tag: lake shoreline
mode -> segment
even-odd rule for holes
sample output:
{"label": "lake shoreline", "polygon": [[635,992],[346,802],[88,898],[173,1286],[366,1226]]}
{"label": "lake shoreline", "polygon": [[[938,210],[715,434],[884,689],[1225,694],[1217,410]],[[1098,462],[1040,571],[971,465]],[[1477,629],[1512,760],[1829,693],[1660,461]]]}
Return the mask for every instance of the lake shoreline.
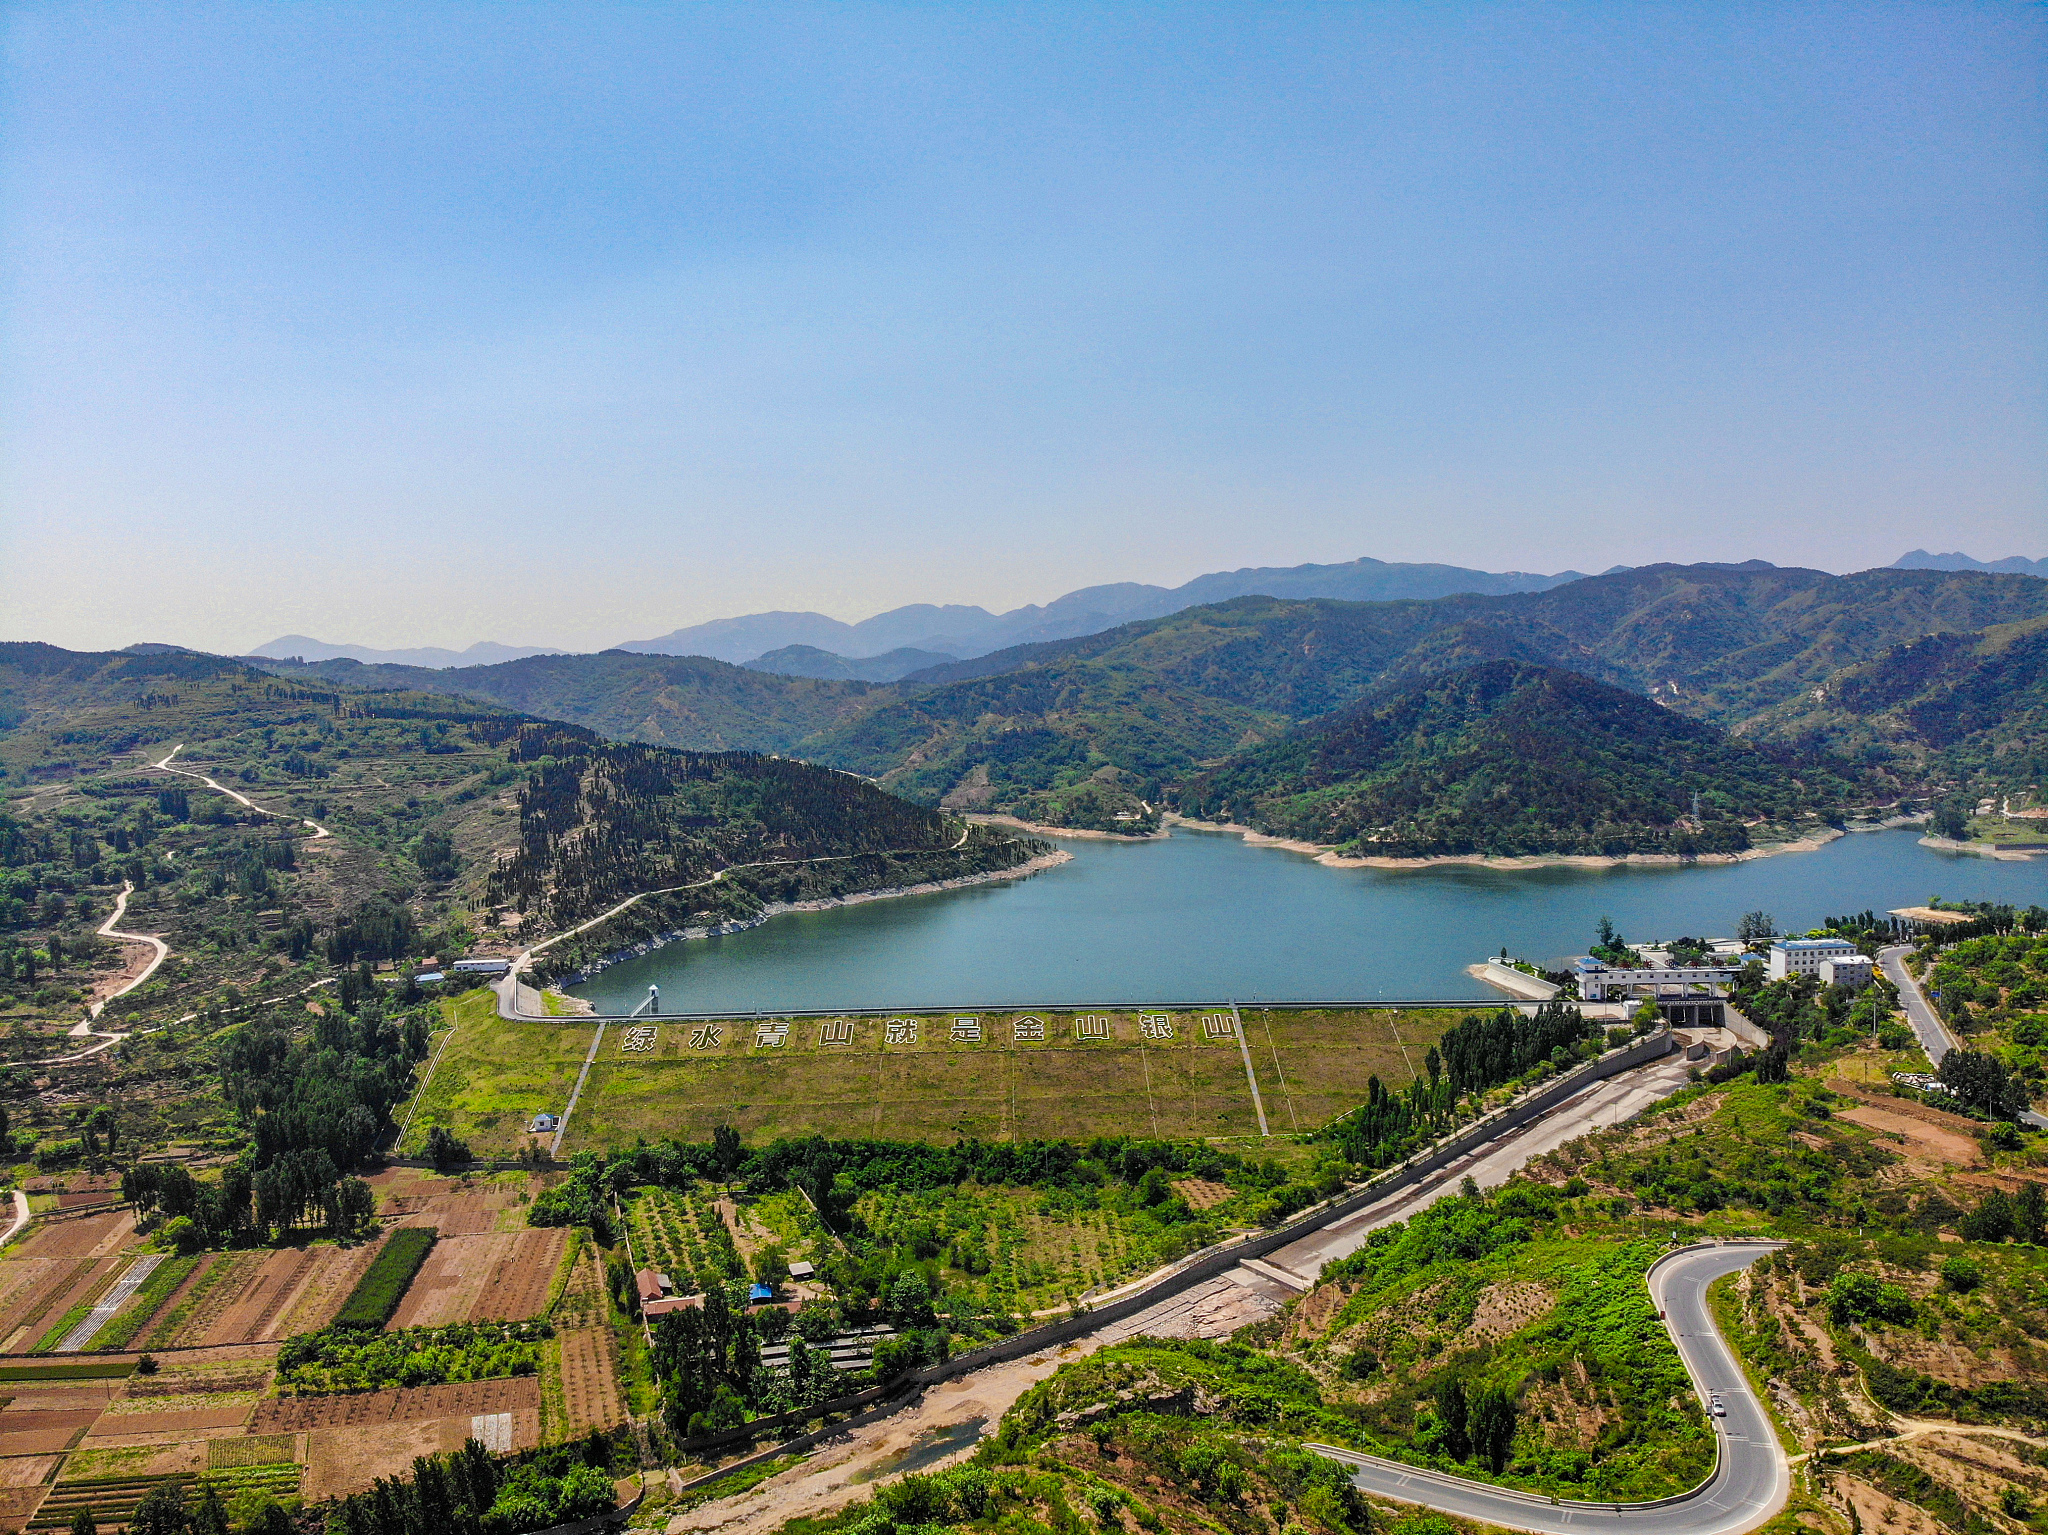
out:
{"label": "lake shoreline", "polygon": [[1562,868],[1677,867],[1705,865],[1734,865],[1784,853],[1816,851],[1848,833],[1831,828],[1808,837],[1747,849],[1739,853],[1685,854],[1635,853],[1612,857],[1601,855],[1437,855],[1413,858],[1372,856],[1350,857],[1341,854],[1332,846],[1268,835],[1235,823],[1215,823],[1169,814],[1167,826],[1182,825],[1194,830],[1242,836],[1247,846],[1276,848],[1306,855],[1324,867],[1402,870],[1461,865],[1508,871]]}
{"label": "lake shoreline", "polygon": [[585,983],[614,966],[677,943],[750,931],[778,915],[819,912],[899,897],[935,893],[1028,876],[1073,860],[1074,854],[1058,849],[1008,868],[897,887],[887,887],[791,903],[772,902],[744,921],[672,930],[608,954],[568,976],[552,981],[552,988],[562,991]]}
{"label": "lake shoreline", "polygon": [[976,824],[1001,826],[1043,837],[1120,842],[1141,842],[1166,839],[1170,834],[1170,820],[1157,831],[1148,833],[1122,833],[1088,829],[1070,828],[1034,823],[1010,815],[974,812],[966,814],[965,819]]}

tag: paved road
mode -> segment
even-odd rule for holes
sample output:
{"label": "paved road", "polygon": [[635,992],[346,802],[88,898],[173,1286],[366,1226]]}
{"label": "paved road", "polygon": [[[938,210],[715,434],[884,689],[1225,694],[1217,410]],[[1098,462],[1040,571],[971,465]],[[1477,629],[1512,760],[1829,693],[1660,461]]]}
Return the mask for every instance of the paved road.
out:
{"label": "paved road", "polygon": [[1884,947],[1878,956],[1885,976],[1898,989],[1909,1021],[1931,1063],[1938,1068],[1942,1059],[1957,1043],[1903,963],[1904,957],[1914,951],[1910,945]]}
{"label": "paved road", "polygon": [[1779,1244],[1746,1243],[1681,1250],[1651,1270],[1651,1288],[1696,1387],[1705,1394],[1719,1392],[1728,1413],[1713,1421],[1720,1441],[1714,1474],[1691,1494],[1650,1504],[1600,1504],[1552,1500],[1432,1472],[1330,1446],[1312,1447],[1355,1468],[1354,1481],[1364,1492],[1507,1528],[1556,1535],[1610,1532],[1614,1535],[1738,1535],[1763,1523],[1783,1505],[1789,1490],[1789,1466],[1763,1405],[1754,1398],[1731,1351],[1712,1323],[1705,1296],[1709,1283],[1747,1266]]}
{"label": "paved road", "polygon": [[1531,1161],[1598,1128],[1613,1127],[1687,1085],[1689,1064],[1675,1051],[1660,1060],[1594,1084],[1558,1104],[1530,1124],[1493,1141],[1447,1167],[1420,1186],[1402,1190],[1380,1202],[1324,1226],[1267,1256],[1266,1263],[1312,1280],[1326,1263],[1355,1253],[1376,1228],[1412,1217],[1439,1199],[1454,1194],[1469,1175],[1482,1190],[1497,1187]]}

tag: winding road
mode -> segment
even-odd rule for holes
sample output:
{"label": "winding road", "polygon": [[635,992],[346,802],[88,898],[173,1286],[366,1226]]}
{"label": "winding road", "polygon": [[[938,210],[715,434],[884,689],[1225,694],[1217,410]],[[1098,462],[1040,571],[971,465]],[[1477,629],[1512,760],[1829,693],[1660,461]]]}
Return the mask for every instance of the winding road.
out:
{"label": "winding road", "polygon": [[1896,945],[1881,949],[1878,957],[1885,976],[1898,990],[1907,1017],[1930,1062],[1938,1069],[1943,1058],[1957,1043],[1933,1008],[1918,983],[1905,968],[1903,959],[1915,950],[1912,945]]}
{"label": "winding road", "polygon": [[317,822],[260,806],[242,794],[225,786],[200,772],[171,766],[172,760],[183,748],[182,742],[170,749],[165,757],[152,764],[155,769],[192,778],[238,802],[246,808],[259,814],[276,818],[297,821],[313,830],[315,840],[330,837],[332,832]]}
{"label": "winding road", "polygon": [[1736,1535],[1760,1525],[1783,1505],[1790,1488],[1790,1467],[1764,1406],[1755,1398],[1733,1353],[1711,1320],[1706,1289],[1715,1279],[1741,1270],[1782,1244],[1755,1242],[1684,1248],[1666,1257],[1650,1270],[1649,1285],[1688,1371],[1704,1399],[1718,1393],[1727,1416],[1711,1419],[1718,1441],[1714,1473],[1694,1491],[1649,1503],[1621,1504],[1558,1500],[1428,1471],[1333,1446],[1308,1447],[1354,1468],[1353,1483],[1371,1495],[1423,1505],[1455,1516],[1542,1535],[1579,1535],[1592,1530],[1620,1535]]}

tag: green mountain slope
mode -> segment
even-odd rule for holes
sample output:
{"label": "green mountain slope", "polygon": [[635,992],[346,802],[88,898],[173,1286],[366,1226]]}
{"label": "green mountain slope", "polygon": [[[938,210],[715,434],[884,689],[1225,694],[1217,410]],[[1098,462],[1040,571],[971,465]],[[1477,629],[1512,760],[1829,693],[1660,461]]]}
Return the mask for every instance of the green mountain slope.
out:
{"label": "green mountain slope", "polygon": [[868,706],[869,683],[757,672],[704,657],[668,657],[609,651],[594,655],[539,656],[488,666],[434,669],[333,660],[311,664],[253,658],[251,664],[281,676],[318,678],[323,683],[361,688],[397,688],[484,699],[517,711],[584,726],[607,737],[694,750],[788,751],[799,741]]}
{"label": "green mountain slope", "polygon": [[[220,983],[328,956],[398,958],[465,948],[480,927],[502,920],[531,935],[593,914],[632,892],[693,881],[738,864],[770,863],[769,869],[719,882],[710,904],[724,916],[746,915],[799,883],[806,898],[893,887],[1007,867],[1032,857],[1035,846],[950,820],[838,770],[750,753],[699,753],[607,741],[590,731],[439,693],[356,690],[280,678],[228,659],[190,654],[73,653],[42,644],[0,644],[0,775],[9,787],[0,816],[0,946],[81,956],[62,986],[28,975],[17,998],[33,1010],[14,1044],[33,1056],[42,1021],[59,1033],[75,1022],[97,970],[118,964],[117,946],[91,936],[125,881],[135,884],[131,925],[166,935],[176,956],[159,979],[118,1006],[145,1015],[194,1006]],[[248,808],[192,779],[150,769],[176,745],[176,766],[207,775],[275,815]],[[317,821],[333,835],[314,838],[300,818]]]}
{"label": "green mountain slope", "polygon": [[1973,573],[1872,571],[1849,577],[1759,566],[1653,566],[1528,595],[1371,604],[1245,598],[1087,637],[918,672],[891,699],[878,691],[871,708],[803,742],[804,753],[879,776],[908,795],[1007,808],[1110,773],[1148,799],[1206,765],[1385,688],[1497,658],[1564,669],[1656,698],[1680,714],[1738,729],[1841,669],[1924,635],[2048,617],[2048,581]]}
{"label": "green mountain slope", "polygon": [[1795,765],[1635,695],[1566,671],[1493,660],[1378,696],[1195,778],[1179,794],[1179,809],[1196,816],[1237,821],[1265,832],[1386,856],[1730,852],[1748,847],[1753,825],[1788,826],[1839,805],[1857,792],[1849,777],[1811,761]]}
{"label": "green mountain slope", "polygon": [[1986,794],[2016,794],[2048,783],[2048,620],[1969,633],[1935,635],[1891,647],[1876,659],[1847,667],[1757,719],[1751,730],[1756,736],[1820,746],[1845,755],[1909,763],[1928,777],[1970,783]]}

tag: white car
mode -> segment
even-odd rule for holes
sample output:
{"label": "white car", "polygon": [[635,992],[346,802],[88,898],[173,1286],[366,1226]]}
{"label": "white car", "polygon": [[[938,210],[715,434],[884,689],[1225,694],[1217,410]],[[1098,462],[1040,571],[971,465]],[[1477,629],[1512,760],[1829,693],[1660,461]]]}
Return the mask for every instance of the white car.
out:
{"label": "white car", "polygon": [[1713,1415],[1718,1416],[1726,1416],[1726,1409],[1721,1397],[1717,1394],[1710,1398],[1710,1408]]}

